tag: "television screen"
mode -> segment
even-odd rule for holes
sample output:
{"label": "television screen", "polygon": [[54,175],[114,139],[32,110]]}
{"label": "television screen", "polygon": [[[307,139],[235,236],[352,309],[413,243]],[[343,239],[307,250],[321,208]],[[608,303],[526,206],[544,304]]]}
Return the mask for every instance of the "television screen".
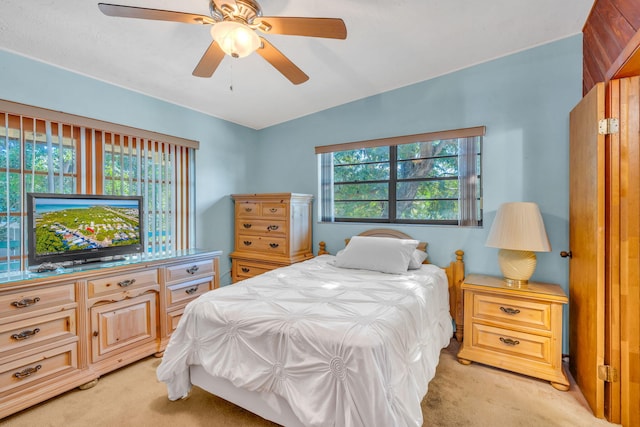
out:
{"label": "television screen", "polygon": [[91,261],[98,261],[118,255],[143,252],[143,232],[142,197],[136,196],[69,195],[55,194],[29,193],[27,198],[28,210],[29,264],[33,265],[48,262],[60,262],[81,263]]}

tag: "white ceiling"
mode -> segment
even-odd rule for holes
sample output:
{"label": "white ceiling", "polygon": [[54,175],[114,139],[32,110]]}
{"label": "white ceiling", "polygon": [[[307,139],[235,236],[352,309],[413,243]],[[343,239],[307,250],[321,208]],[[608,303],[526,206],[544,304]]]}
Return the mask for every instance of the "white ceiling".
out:
{"label": "white ceiling", "polygon": [[[98,9],[96,0],[2,0],[0,7],[0,48],[255,129],[260,129],[352,101],[408,85],[575,34],[580,33],[594,0],[305,0],[264,0],[260,2],[264,16],[337,17],[346,21],[347,40],[339,40],[277,35],[264,36],[308,75],[310,80],[300,85],[293,85],[256,53],[238,60],[226,56],[211,79],[194,77],[191,73],[211,41],[208,26],[104,16]],[[208,0],[101,0],[111,3],[208,15]]]}

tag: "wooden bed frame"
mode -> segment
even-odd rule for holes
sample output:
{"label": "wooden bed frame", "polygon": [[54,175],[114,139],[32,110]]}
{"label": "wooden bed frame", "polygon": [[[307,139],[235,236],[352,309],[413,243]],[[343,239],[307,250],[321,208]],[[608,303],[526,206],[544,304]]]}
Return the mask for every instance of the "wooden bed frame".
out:
{"label": "wooden bed frame", "polygon": [[[455,254],[456,259],[447,266],[442,267],[448,277],[449,293],[450,313],[455,322],[456,327],[455,336],[458,342],[461,342],[463,338],[463,297],[461,287],[465,276],[464,255],[464,251],[458,249]],[[414,238],[398,230],[380,228],[363,231],[359,236],[380,237],[387,237],[403,239],[412,239]],[[326,249],[326,242],[320,241],[318,255],[331,254]],[[428,243],[424,242],[419,242],[418,249],[426,252]],[[345,245],[351,240],[347,238],[345,241]],[[429,264],[428,258],[424,263]]]}
{"label": "wooden bed frame", "polygon": [[[200,365],[191,365],[190,370],[190,376],[192,384],[247,410],[265,419],[287,427],[304,427],[293,411],[289,403],[279,396],[272,393],[251,391],[237,388],[229,381],[223,378],[210,376]],[[459,342],[462,338],[462,300],[461,285],[465,275],[464,271],[463,250],[455,251],[456,259],[447,266],[443,268],[448,278],[450,301],[450,312],[452,317],[456,322],[457,329],[455,335]],[[414,239],[407,234],[391,229],[372,229],[359,234],[361,236],[384,237],[391,237],[405,239]],[[325,242],[320,242],[318,255],[328,254]],[[421,242],[417,248],[426,251],[427,243]]]}

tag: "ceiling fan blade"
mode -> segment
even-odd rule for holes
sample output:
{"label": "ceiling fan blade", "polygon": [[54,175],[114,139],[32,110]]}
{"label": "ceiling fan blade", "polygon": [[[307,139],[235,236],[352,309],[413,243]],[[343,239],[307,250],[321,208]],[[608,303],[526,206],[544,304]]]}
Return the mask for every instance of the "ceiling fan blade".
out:
{"label": "ceiling fan blade", "polygon": [[306,74],[285,56],[281,52],[262,37],[259,37],[262,43],[262,47],[257,49],[257,53],[261,56],[295,85],[306,82],[309,78]]}
{"label": "ceiling fan blade", "polygon": [[261,23],[259,29],[269,34],[277,34],[327,38],[342,39],[346,39],[347,33],[346,27],[343,20],[338,18],[313,18],[291,17],[273,17],[259,17],[254,20],[254,24]]}
{"label": "ceiling fan blade", "polygon": [[120,5],[100,3],[97,5],[103,13],[108,16],[144,19],[164,21],[178,22],[190,24],[211,24],[215,21],[210,17],[203,15],[163,10]]}
{"label": "ceiling fan blade", "polygon": [[221,49],[216,41],[212,41],[192,73],[195,77],[211,77],[226,54],[221,50]]}

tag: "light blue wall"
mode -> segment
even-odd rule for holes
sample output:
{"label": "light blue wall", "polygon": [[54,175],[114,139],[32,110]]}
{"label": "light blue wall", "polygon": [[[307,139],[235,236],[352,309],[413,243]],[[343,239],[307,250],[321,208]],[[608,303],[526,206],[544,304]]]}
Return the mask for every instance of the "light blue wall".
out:
{"label": "light blue wall", "polygon": [[[317,195],[317,167],[314,146],[484,125],[486,130],[483,146],[484,227],[478,229],[426,226],[394,226],[416,238],[430,242],[429,251],[432,262],[443,266],[452,260],[455,249],[464,249],[467,272],[501,275],[497,264],[497,249],[484,247],[484,243],[497,209],[501,203],[513,201],[532,201],[539,204],[553,251],[538,254],[538,267],[532,279],[560,284],[568,292],[568,264],[558,253],[568,248],[568,156],[569,112],[582,97],[582,36],[578,35],[430,80],[337,107],[260,131],[256,155],[261,161],[251,172],[255,192],[293,191]],[[334,253],[343,246],[343,239],[371,227],[363,224],[316,224],[314,228],[314,246],[322,239]],[[566,329],[568,318],[565,308],[565,352],[568,352]]]}
{"label": "light blue wall", "polygon": [[[0,50],[0,99],[36,106],[200,141],[200,148],[196,154],[196,246],[203,248],[219,249],[228,254],[233,246],[233,206],[228,194],[250,191],[248,176],[248,161],[255,150],[258,132],[172,104],[95,80]],[[221,282],[230,283],[230,264],[227,257],[223,257],[221,264]]]}
{"label": "light blue wall", "polygon": [[[432,262],[441,265],[448,263],[457,249],[464,249],[468,272],[499,275],[496,249],[483,247],[486,236],[499,204],[510,201],[534,201],[540,205],[553,251],[538,254],[538,267],[533,279],[557,283],[568,290],[568,266],[558,253],[568,248],[568,113],[581,98],[582,38],[578,35],[437,78],[344,105],[259,131],[255,131],[152,98],[5,52],[0,51],[0,98],[196,140],[202,144],[197,156],[196,214],[197,246],[220,249],[227,254],[233,249],[233,206],[228,194],[250,192],[296,192],[317,194],[317,169],[314,146],[483,125],[488,128],[484,141],[483,164],[485,228],[467,229],[451,227],[413,226],[395,227],[419,239],[430,242],[429,250]],[[334,252],[343,246],[343,239],[371,227],[364,224],[322,224],[314,223],[314,248],[321,239]],[[228,257],[222,257],[222,284],[230,283]],[[568,317],[565,309],[564,351],[568,353],[567,326]]]}

